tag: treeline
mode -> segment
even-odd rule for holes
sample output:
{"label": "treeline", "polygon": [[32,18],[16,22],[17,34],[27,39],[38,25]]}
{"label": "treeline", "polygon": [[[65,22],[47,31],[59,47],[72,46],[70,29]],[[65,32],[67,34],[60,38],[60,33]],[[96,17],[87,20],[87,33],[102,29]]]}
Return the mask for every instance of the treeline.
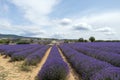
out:
{"label": "treeline", "polygon": [[120,42],[120,40],[96,40],[95,37],[91,36],[88,40],[83,38],[79,38],[78,40],[66,40],[63,42],[67,43],[78,42]]}
{"label": "treeline", "polygon": [[120,40],[97,40],[94,42],[120,42]]}
{"label": "treeline", "polygon": [[1,39],[0,42],[0,44],[9,44],[10,42],[10,40],[8,39]]}
{"label": "treeline", "polygon": [[95,40],[96,42],[95,37],[91,36],[93,37],[91,37],[87,40],[88,39],[81,38],[73,40],[66,39],[65,38],[64,43],[68,43],[77,42],[95,42]]}
{"label": "treeline", "polygon": [[[19,39],[9,39],[9,38],[8,39],[6,38],[6,39],[0,39],[0,44],[34,44],[35,43],[35,44],[51,44],[52,43],[52,41],[55,41],[55,43],[74,43],[74,42],[120,42],[120,40],[96,40],[95,37],[93,37],[93,36],[89,37],[88,39],[80,38],[79,39],[61,39],[61,40],[58,40],[58,39],[40,39],[40,38],[19,38]],[[54,43],[53,44],[54,44]]]}
{"label": "treeline", "polygon": [[35,39],[30,38],[32,39],[24,39],[20,38],[22,39],[0,39],[0,44],[50,44],[51,42],[51,40],[47,40]]}
{"label": "treeline", "polygon": [[87,40],[83,38],[79,38],[78,41],[79,42],[95,42],[96,41],[95,37],[91,36],[93,37],[91,37]]}

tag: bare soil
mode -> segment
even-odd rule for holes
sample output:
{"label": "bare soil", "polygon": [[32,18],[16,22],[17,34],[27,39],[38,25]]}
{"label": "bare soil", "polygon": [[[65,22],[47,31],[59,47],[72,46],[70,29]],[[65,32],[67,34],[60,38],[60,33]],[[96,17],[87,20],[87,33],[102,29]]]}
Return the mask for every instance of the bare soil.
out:
{"label": "bare soil", "polygon": [[[44,57],[42,59],[40,63],[36,66],[30,67],[32,68],[31,71],[27,72],[21,71],[20,68],[21,64],[22,65],[24,61],[21,61],[17,62],[19,61],[15,62],[9,62],[10,58],[9,57],[5,58],[3,58],[5,57],[0,55],[0,80],[35,80],[35,76],[36,77],[38,73],[41,69],[47,59],[47,58],[49,55],[51,48],[49,48],[46,52]],[[81,80],[78,75],[75,71],[70,65],[70,62],[69,64],[67,60],[59,48],[57,49],[59,50],[61,57],[62,55],[63,60],[68,64],[70,71],[69,75],[67,76],[67,80]]]}
{"label": "bare soil", "polygon": [[21,71],[20,68],[20,67],[23,63],[23,61],[17,62],[9,62],[10,58],[9,57],[5,58],[2,57],[5,57],[0,55],[0,80],[35,80],[35,76],[36,77],[38,73],[41,69],[47,58],[51,49],[50,47],[45,54],[45,55],[41,61],[37,66],[32,67],[32,71],[28,72]]}
{"label": "bare soil", "polygon": [[76,72],[71,66],[69,62],[68,62],[66,58],[63,54],[61,50],[58,48],[59,52],[63,59],[67,64],[69,68],[70,72],[68,76],[67,75],[67,80],[82,80]]}

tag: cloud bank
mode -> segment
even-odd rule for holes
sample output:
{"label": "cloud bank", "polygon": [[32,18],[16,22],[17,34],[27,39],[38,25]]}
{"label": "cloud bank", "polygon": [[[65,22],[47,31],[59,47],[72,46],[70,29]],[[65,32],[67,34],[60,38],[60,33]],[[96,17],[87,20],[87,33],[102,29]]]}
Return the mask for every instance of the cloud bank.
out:
{"label": "cloud bank", "polygon": [[[120,33],[120,11],[118,10],[105,11],[97,12],[94,11],[90,13],[88,12],[87,12],[83,15],[77,15],[73,14],[73,15],[60,18],[51,18],[50,14],[52,14],[52,13],[56,7],[60,4],[61,0],[7,0],[8,2],[15,6],[20,11],[23,18],[27,20],[26,22],[29,21],[32,23],[25,25],[22,24],[20,25],[13,24],[11,19],[4,18],[0,17],[0,33],[8,33],[21,35],[26,36],[45,37],[64,38],[74,38],[78,39],[79,37],[83,37],[87,38],[91,36],[95,36],[98,39],[104,38],[105,39],[111,38],[112,39],[117,38],[115,39],[120,39],[119,37]],[[10,9],[8,8],[10,7],[7,3],[2,6],[1,6],[3,10],[1,11],[6,11],[7,13]],[[90,15],[87,15],[88,14]]]}

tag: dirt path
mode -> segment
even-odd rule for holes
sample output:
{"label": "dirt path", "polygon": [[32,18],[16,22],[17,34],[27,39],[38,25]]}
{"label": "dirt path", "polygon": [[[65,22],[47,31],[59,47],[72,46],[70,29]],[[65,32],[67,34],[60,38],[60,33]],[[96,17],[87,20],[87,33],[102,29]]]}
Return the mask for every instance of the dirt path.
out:
{"label": "dirt path", "polygon": [[[32,74],[30,75],[34,77],[33,78],[36,76],[37,76],[38,72],[39,72],[46,61],[49,55],[51,48],[52,47],[50,47],[45,54],[45,55],[42,59],[40,63],[41,64],[38,64],[37,68],[34,69]],[[33,80],[35,79],[31,79]]]}
{"label": "dirt path", "polygon": [[[11,63],[9,62],[10,58],[9,57],[7,58],[2,58],[5,56],[0,56],[0,80],[14,80],[17,78],[15,77],[19,77],[20,73],[19,75],[19,69],[18,71],[19,67],[18,69],[19,66],[17,66],[23,63],[21,62],[15,62]],[[15,79],[11,79],[11,78],[15,78]]]}
{"label": "dirt path", "polygon": [[67,60],[60,49],[58,48],[59,51],[61,56],[62,56],[63,60],[67,63],[70,70],[70,72],[67,78],[67,80],[81,80],[83,79],[79,79],[79,76],[75,71],[70,65],[70,62],[69,64]]}
{"label": "dirt path", "polygon": [[9,62],[10,58],[8,58],[4,59],[3,56],[0,55],[0,80],[34,80],[35,76],[37,76],[38,73],[40,69],[41,69],[47,58],[51,49],[50,47],[45,54],[45,55],[41,61],[37,66],[38,67],[32,67],[32,71],[28,72],[25,72],[20,70],[20,66],[23,62],[24,61],[18,62]]}

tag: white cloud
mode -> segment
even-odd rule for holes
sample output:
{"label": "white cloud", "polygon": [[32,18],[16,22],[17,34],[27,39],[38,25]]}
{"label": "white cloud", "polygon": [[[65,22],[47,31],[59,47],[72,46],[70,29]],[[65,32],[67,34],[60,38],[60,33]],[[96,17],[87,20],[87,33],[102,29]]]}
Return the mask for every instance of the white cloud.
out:
{"label": "white cloud", "polygon": [[112,28],[113,27],[118,27],[120,24],[119,20],[120,22],[120,11],[113,11],[109,12],[111,11],[107,12],[95,13],[93,13],[90,15],[89,16],[85,16],[79,19],[79,21],[85,22],[89,24],[96,25],[94,26],[99,27],[104,26],[102,27],[107,26],[108,26]]}
{"label": "white cloud", "polygon": [[33,36],[38,36],[39,35],[40,36],[45,34],[46,32],[44,30],[37,26],[31,25],[27,26],[23,26],[25,27],[19,26],[20,28],[19,29],[21,30],[21,34],[20,35],[28,36],[35,37]]}
{"label": "white cloud", "polygon": [[[78,16],[71,18],[73,17],[70,17],[75,24],[81,23],[85,23],[90,24],[92,28],[91,33],[90,31],[89,33],[87,28],[86,31],[88,34],[92,34],[88,36],[94,36],[98,38],[99,40],[100,38],[104,39],[102,38],[106,39],[108,37],[112,39],[117,38],[115,39],[120,39],[119,34],[120,36],[120,30],[119,32],[120,28],[120,11],[116,11],[112,10],[114,11],[104,12],[96,13],[92,13],[86,16],[87,15],[83,16],[77,15]],[[79,32],[80,34],[85,36],[87,34],[85,34],[81,32]],[[98,36],[99,34],[99,38]],[[107,26],[109,27],[106,27]],[[79,27],[78,28],[79,30]]]}
{"label": "white cloud", "polygon": [[65,37],[63,33],[54,33],[50,36],[53,38],[57,38],[60,39]]}
{"label": "white cloud", "polygon": [[[49,17],[49,16],[52,12],[53,11],[55,6],[61,1],[59,0],[7,0],[17,6],[21,11],[23,14],[24,18],[25,18],[33,23],[32,25],[15,25],[13,24],[8,20],[1,19],[0,22],[0,30],[1,32],[5,31],[6,32],[18,34],[31,36],[44,37],[69,38],[78,38],[82,36],[83,37],[96,36],[98,39],[103,38],[101,39],[106,38],[109,36],[109,39],[111,36],[111,40],[115,36],[111,34],[120,35],[120,11],[116,11],[106,12],[96,13],[93,11],[95,13],[89,13],[91,14],[87,15],[88,13],[87,12],[84,16],[78,15],[73,15],[70,17],[59,19],[58,17],[57,20],[54,20]],[[8,8],[7,5],[6,7],[5,5],[4,7],[7,12]],[[74,17],[72,16],[76,16],[76,18]],[[109,27],[106,27],[107,26]],[[84,31],[81,31],[82,30]],[[104,34],[101,34],[102,33]]]}
{"label": "white cloud", "polygon": [[35,36],[40,35],[38,36],[45,34],[46,32],[39,27],[34,25],[30,25],[24,26],[11,24],[9,20],[4,19],[0,19],[0,33],[14,34],[26,36]]}
{"label": "white cloud", "polygon": [[116,34],[117,33],[112,31],[111,32],[107,32],[104,34],[108,35],[111,35],[112,36]]}
{"label": "white cloud", "polygon": [[13,25],[11,25],[10,21],[6,19],[0,18],[0,31],[3,32],[3,31],[10,32],[14,32],[15,31],[17,27],[15,28],[14,29]]}
{"label": "white cloud", "polygon": [[76,24],[72,27],[76,30],[86,30],[84,31],[88,30],[86,31],[91,30],[92,30],[92,26],[86,23],[78,23]]}
{"label": "white cloud", "polygon": [[[10,21],[7,20],[5,19],[0,18],[0,25],[3,25],[4,26],[5,25],[7,27],[10,26],[10,23],[9,23]],[[7,26],[6,25],[7,25]]]}
{"label": "white cloud", "polygon": [[110,35],[115,35],[116,33],[112,28],[108,27],[101,27],[103,28],[99,28],[94,31],[105,33],[103,34]]}
{"label": "white cloud", "polygon": [[103,32],[111,32],[113,30],[109,27],[101,27],[103,28],[99,28],[94,31]]}
{"label": "white cloud", "polygon": [[60,23],[60,24],[64,26],[64,25],[67,26],[65,25],[70,25],[72,22],[72,20],[67,18],[65,18],[61,20]]}
{"label": "white cloud", "polygon": [[50,21],[48,15],[49,14],[53,11],[53,7],[58,4],[60,0],[12,0],[12,2],[22,10],[24,14],[24,17],[34,23],[40,25],[44,25],[49,24]]}

